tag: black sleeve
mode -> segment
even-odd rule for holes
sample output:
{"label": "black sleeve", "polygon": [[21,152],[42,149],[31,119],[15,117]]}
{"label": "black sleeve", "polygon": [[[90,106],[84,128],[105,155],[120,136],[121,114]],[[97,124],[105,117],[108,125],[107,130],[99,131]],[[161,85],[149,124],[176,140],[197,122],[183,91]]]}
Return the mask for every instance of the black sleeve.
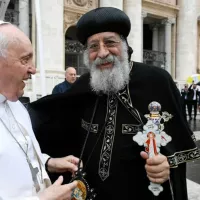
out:
{"label": "black sleeve", "polygon": [[[69,100],[68,104],[66,98],[62,99],[56,98],[61,94],[57,94],[48,96],[30,104],[28,108],[30,115],[34,132],[41,148],[42,153],[45,153],[54,158],[59,157],[64,157],[69,155],[73,155],[79,157],[82,144],[80,144],[79,130],[80,124],[80,109],[74,106],[73,107]],[[63,174],[65,181],[65,183],[70,181],[71,176],[68,172]],[[49,174],[52,182],[56,180],[60,174]]]}

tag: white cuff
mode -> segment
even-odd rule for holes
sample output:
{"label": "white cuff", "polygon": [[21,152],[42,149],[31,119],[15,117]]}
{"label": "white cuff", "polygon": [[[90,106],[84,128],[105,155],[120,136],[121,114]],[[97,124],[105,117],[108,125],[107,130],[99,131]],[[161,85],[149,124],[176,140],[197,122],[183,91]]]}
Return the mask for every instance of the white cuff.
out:
{"label": "white cuff", "polygon": [[48,155],[43,153],[43,156],[44,164],[46,164],[47,160],[51,157]]}

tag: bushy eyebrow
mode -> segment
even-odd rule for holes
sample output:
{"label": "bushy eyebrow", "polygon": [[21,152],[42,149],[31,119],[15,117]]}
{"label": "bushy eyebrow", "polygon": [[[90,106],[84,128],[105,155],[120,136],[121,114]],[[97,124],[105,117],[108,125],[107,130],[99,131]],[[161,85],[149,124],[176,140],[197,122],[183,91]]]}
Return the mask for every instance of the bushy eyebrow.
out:
{"label": "bushy eyebrow", "polygon": [[109,37],[104,37],[104,40],[111,39],[118,39],[114,36],[107,36]]}
{"label": "bushy eyebrow", "polygon": [[[110,39],[118,39],[114,36],[105,36],[103,39],[104,41]],[[93,39],[95,40],[91,40],[90,43],[100,42],[99,41],[98,39]]]}
{"label": "bushy eyebrow", "polygon": [[28,58],[33,56],[33,53],[31,52],[26,54],[25,54],[21,56],[21,60],[22,59]]}

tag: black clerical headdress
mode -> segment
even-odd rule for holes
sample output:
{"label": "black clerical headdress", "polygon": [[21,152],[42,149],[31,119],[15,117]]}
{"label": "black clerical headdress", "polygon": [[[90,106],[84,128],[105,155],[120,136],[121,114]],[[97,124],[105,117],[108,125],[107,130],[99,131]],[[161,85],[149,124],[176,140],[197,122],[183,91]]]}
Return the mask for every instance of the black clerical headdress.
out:
{"label": "black clerical headdress", "polygon": [[85,44],[88,38],[89,37],[97,33],[104,32],[115,32],[121,35],[125,38],[128,36],[130,31],[131,25],[129,17],[122,11],[116,8],[110,7],[101,7],[90,11],[83,15],[79,20],[76,27],[77,27],[77,37],[79,41],[83,44]]}

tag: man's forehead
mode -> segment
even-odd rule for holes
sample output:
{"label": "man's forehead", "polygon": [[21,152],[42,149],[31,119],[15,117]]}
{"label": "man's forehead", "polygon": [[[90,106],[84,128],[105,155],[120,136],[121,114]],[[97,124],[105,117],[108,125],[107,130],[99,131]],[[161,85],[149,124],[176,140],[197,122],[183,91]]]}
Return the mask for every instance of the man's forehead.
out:
{"label": "man's forehead", "polygon": [[10,41],[8,45],[8,51],[13,55],[17,55],[21,57],[24,57],[28,55],[33,55],[33,50],[32,45],[29,39],[23,35],[19,36],[20,35],[14,35],[16,36],[11,36],[9,40]]}
{"label": "man's forehead", "polygon": [[89,37],[87,41],[90,42],[94,40],[98,40],[106,38],[113,38],[111,37],[115,38],[119,38],[120,37],[118,33],[114,32],[100,32],[102,33],[98,33],[93,35]]}
{"label": "man's forehead", "polygon": [[75,69],[70,69],[69,68],[68,73],[76,73]]}
{"label": "man's forehead", "polygon": [[74,68],[70,67],[68,67],[66,71],[66,73],[76,73],[76,70]]}
{"label": "man's forehead", "polygon": [[21,37],[17,35],[13,36],[10,37],[10,42],[8,46],[8,48],[24,48],[28,50],[32,48],[32,47],[31,43],[29,39],[25,37]]}

